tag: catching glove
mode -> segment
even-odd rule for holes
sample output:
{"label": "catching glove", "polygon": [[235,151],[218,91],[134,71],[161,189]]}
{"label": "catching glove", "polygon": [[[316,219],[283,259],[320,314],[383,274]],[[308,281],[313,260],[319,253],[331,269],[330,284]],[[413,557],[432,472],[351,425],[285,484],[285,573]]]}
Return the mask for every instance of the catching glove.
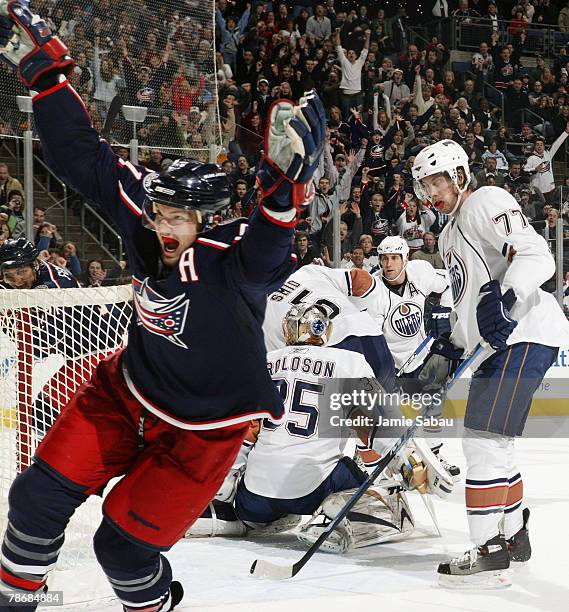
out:
{"label": "catching glove", "polygon": [[45,22],[37,15],[33,15],[29,9],[29,0],[0,0],[0,55],[4,61],[17,69],[19,77],[28,88],[33,88],[40,77],[50,72],[66,74],[71,70],[73,63],[66,46],[58,37],[53,35]]}
{"label": "catching glove", "polygon": [[497,280],[492,280],[481,287],[479,293],[479,300],[476,313],[478,326],[480,334],[485,341],[496,350],[504,349],[507,345],[506,341],[518,323],[510,316],[510,311],[517,299],[513,289],[509,289],[503,296],[500,285]]}
{"label": "catching glove", "polygon": [[264,158],[256,178],[260,190],[263,207],[273,211],[282,212],[308,204],[312,199],[314,192],[311,182],[312,177],[318,165],[323,151],[325,138],[325,110],[318,96],[313,90],[300,99],[298,107],[288,100],[278,100],[274,102],[269,111],[264,147]]}

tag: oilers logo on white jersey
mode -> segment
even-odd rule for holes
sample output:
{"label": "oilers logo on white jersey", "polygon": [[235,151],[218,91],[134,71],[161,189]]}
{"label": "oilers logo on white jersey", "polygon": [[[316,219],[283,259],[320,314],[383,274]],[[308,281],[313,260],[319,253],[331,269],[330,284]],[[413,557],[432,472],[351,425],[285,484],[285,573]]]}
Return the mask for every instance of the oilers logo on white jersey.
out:
{"label": "oilers logo on white jersey", "polygon": [[453,246],[445,255],[445,263],[450,279],[451,289],[454,305],[457,306],[464,297],[468,283],[468,274],[466,265],[463,259]]}
{"label": "oilers logo on white jersey", "polygon": [[390,324],[395,333],[405,338],[410,338],[418,334],[421,329],[423,322],[423,317],[422,308],[415,302],[408,301],[400,304],[393,311],[390,318]]}
{"label": "oilers logo on white jersey", "polygon": [[[428,261],[414,260],[408,262],[405,269],[405,280],[399,287],[389,288],[381,276],[381,272],[376,275],[378,282],[376,288],[363,300],[368,311],[384,334],[388,346],[393,356],[396,368],[401,368],[425,338],[424,319],[425,298],[432,293],[441,294],[440,303],[444,306],[452,306],[452,302],[447,274],[441,270],[435,270]],[[411,371],[419,365],[413,361],[405,367],[405,372]]]}

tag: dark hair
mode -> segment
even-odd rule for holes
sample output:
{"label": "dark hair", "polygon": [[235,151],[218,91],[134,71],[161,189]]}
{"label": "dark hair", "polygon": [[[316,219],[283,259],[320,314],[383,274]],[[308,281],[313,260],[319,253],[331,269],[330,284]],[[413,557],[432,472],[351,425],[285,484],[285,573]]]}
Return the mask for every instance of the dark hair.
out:
{"label": "dark hair", "polygon": [[[10,192],[9,190],[7,197],[7,201],[9,201],[15,196],[21,196],[23,200],[24,198],[24,194],[19,190],[11,190]],[[40,207],[36,207],[34,208],[38,208]]]}
{"label": "dark hair", "polygon": [[88,270],[91,264],[96,262],[99,263],[103,271],[107,270],[106,269],[106,267],[104,261],[100,259],[96,259],[96,258],[88,261],[86,267],[88,272]]}

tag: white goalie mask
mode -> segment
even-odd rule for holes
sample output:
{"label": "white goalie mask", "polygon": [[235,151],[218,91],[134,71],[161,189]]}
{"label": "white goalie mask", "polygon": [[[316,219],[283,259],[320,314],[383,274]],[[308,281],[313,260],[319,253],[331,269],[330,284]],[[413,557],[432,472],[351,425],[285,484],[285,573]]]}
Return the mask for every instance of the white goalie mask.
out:
{"label": "white goalie mask", "polygon": [[332,323],[324,308],[316,304],[300,304],[293,307],[288,311],[283,320],[283,331],[286,344],[289,345],[308,344],[318,346],[326,345],[329,340],[332,329]]}
{"label": "white goalie mask", "polygon": [[[463,148],[455,141],[445,139],[424,148],[416,155],[412,170],[415,195],[423,202],[432,202],[431,195],[423,183],[424,178],[438,174],[446,173],[458,192],[456,203],[450,214],[455,212],[461,196],[469,186],[471,179],[468,156]],[[458,169],[463,169],[465,177],[464,185],[460,187]]]}

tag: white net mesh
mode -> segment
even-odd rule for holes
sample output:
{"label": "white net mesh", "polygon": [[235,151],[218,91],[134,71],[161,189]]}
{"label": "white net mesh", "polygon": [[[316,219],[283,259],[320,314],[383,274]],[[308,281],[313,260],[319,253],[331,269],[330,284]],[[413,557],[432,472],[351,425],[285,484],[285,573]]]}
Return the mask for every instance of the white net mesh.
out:
{"label": "white net mesh", "polygon": [[[131,285],[78,289],[28,290],[0,290],[0,533],[4,532],[6,524],[7,497],[9,486],[16,475],[30,464],[35,449],[61,410],[80,385],[89,378],[98,362],[124,345],[128,323],[132,314]],[[93,496],[79,508],[66,531],[66,540],[60,556],[59,567],[65,570],[78,565],[81,560],[92,557],[91,539],[101,519],[100,498]]]}
{"label": "white net mesh", "polygon": [[[150,148],[159,148],[165,153],[189,155],[207,160],[209,146],[219,140],[213,20],[214,0],[98,0],[94,2],[78,2],[74,0],[31,0],[31,10],[44,18],[50,27],[67,45],[77,64],[69,78],[90,111],[94,126],[101,132],[111,102],[116,95],[120,95],[125,105],[148,107],[147,119],[136,130],[141,149],[139,157],[143,161]],[[15,95],[29,95],[11,69],[0,62],[0,134],[20,136],[26,127],[25,116],[17,109]],[[113,140],[126,145],[133,136],[132,126],[119,113],[112,132]]]}

